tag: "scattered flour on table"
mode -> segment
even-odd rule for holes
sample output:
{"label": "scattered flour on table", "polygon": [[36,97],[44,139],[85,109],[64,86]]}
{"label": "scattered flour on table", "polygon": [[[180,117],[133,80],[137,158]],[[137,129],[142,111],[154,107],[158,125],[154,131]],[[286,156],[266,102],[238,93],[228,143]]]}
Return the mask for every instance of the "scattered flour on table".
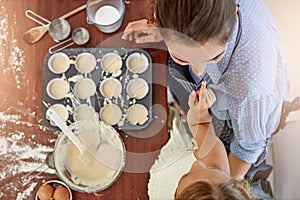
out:
{"label": "scattered flour on table", "polygon": [[[35,118],[36,112],[33,112],[29,109],[31,108],[24,109],[23,106],[18,107],[20,108],[14,108],[10,107],[5,110],[6,111],[0,112],[0,130],[3,129],[3,130],[9,126],[9,124],[12,124],[27,127],[33,128],[38,128],[39,130],[46,131],[47,129],[42,123],[43,120],[41,119],[36,123],[35,123],[28,121],[22,119],[22,116],[26,116],[26,119],[30,119],[35,120]],[[16,112],[16,114],[6,114],[6,112]],[[0,92],[0,97],[1,95],[1,90]]]}
{"label": "scattered flour on table", "polygon": [[[37,175],[39,172],[43,172],[54,175],[55,171],[46,167],[45,163],[45,159],[48,153],[54,150],[51,147],[37,143],[36,140],[38,136],[36,132],[42,133],[47,130],[42,123],[42,119],[36,120],[36,115],[35,108],[39,107],[35,104],[33,108],[29,108],[24,104],[28,98],[36,99],[37,95],[36,90],[29,91],[28,87],[36,84],[30,83],[30,78],[27,76],[25,68],[25,54],[20,45],[20,26],[17,22],[17,15],[23,15],[23,13],[17,13],[12,9],[7,9],[3,0],[0,0],[0,76],[3,77],[0,84],[4,86],[0,93],[1,98],[0,101],[0,199],[14,199],[21,200],[29,199],[34,194],[32,194],[38,183],[37,181],[44,178],[43,174]],[[13,80],[15,84],[12,89],[21,90],[28,90],[25,99],[18,99],[11,95],[7,90],[9,82],[6,80]],[[52,144],[56,141],[52,138],[45,142]]]}
{"label": "scattered flour on table", "polygon": [[[21,132],[10,135],[10,137],[0,137],[0,157],[8,162],[7,164],[2,166],[0,170],[0,182],[1,188],[0,197],[4,195],[1,191],[7,191],[11,192],[14,191],[18,195],[17,198],[19,200],[23,199],[27,199],[37,184],[33,178],[40,178],[35,176],[38,172],[43,172],[53,174],[56,172],[53,170],[48,168],[45,164],[45,159],[48,153],[53,151],[53,148],[43,145],[39,144],[35,144],[33,147],[22,143],[25,139],[24,133]],[[18,178],[17,184],[13,185],[9,183],[5,184],[6,180],[20,176],[19,175],[23,178]],[[20,190],[20,188],[27,188],[27,189]],[[28,174],[32,172],[32,174]],[[1,183],[4,182],[4,184]]]}
{"label": "scattered flour on table", "polygon": [[16,199],[17,200],[22,200],[26,197],[29,197],[31,193],[34,189],[36,187],[37,183],[32,183],[27,189],[22,192],[18,193],[18,195]]}
{"label": "scattered flour on table", "polygon": [[34,147],[30,146],[26,144],[22,144],[22,140],[24,139],[24,133],[20,132],[19,134],[14,134],[8,138],[0,137],[0,149],[1,151],[0,156],[4,159],[14,162],[16,165],[9,166],[9,165],[1,169],[0,180],[4,178],[1,174],[12,176],[21,173],[26,172],[30,172],[34,169],[40,166],[45,160],[46,156],[49,152],[53,151],[53,148],[39,144],[34,145]]}
{"label": "scattered flour on table", "polygon": [[[26,79],[26,75],[23,71],[24,67],[23,65],[25,61],[25,56],[24,52],[18,45],[18,41],[16,38],[16,34],[18,33],[19,29],[16,18],[16,12],[10,17],[6,8],[2,5],[0,8],[0,67],[5,69],[2,69],[3,75],[6,76],[13,77],[15,80],[17,89],[22,89],[22,82]],[[0,5],[3,3],[0,1]]]}

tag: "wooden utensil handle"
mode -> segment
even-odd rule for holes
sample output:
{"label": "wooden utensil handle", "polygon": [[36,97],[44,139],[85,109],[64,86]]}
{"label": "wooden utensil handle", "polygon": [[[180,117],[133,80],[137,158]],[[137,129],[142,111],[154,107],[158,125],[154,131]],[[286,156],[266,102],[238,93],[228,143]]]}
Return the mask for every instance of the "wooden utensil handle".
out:
{"label": "wooden utensil handle", "polygon": [[83,5],[67,13],[60,17],[60,19],[64,19],[69,17],[73,15],[74,14],[75,14],[80,11],[86,8],[86,4]]}

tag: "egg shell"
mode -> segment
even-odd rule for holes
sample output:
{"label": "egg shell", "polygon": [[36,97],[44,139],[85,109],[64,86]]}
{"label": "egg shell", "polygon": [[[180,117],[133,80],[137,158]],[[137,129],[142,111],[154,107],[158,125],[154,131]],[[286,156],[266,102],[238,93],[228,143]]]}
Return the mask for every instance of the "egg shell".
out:
{"label": "egg shell", "polygon": [[51,198],[53,195],[54,189],[51,185],[47,184],[40,186],[40,188],[38,190],[38,196],[40,200],[47,200],[51,199]]}
{"label": "egg shell", "polygon": [[55,189],[53,196],[54,200],[68,200],[70,196],[69,193],[69,191],[64,187],[59,187]]}

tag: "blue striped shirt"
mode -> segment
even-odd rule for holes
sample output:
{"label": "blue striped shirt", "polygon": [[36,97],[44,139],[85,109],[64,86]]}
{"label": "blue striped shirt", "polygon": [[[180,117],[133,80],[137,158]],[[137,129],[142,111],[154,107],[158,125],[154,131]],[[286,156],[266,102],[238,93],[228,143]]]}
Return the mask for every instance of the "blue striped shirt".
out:
{"label": "blue striped shirt", "polygon": [[208,86],[213,90],[216,96],[217,100],[211,109],[214,115],[218,118],[224,120],[229,119],[231,120],[234,133],[233,139],[230,145],[230,150],[234,155],[247,162],[254,163],[258,160],[259,156],[264,159],[266,155],[266,149],[272,134],[278,126],[280,119],[283,100],[286,99],[289,91],[289,80],[288,76],[287,63],[280,37],[279,32],[270,13],[261,0],[237,0],[236,3],[240,5],[242,35],[240,41],[234,54],[231,62],[222,78],[221,75],[228,63],[234,46],[238,29],[238,24],[236,24],[234,31],[229,41],[226,53],[222,60],[216,64],[207,65],[206,70],[214,83]]}

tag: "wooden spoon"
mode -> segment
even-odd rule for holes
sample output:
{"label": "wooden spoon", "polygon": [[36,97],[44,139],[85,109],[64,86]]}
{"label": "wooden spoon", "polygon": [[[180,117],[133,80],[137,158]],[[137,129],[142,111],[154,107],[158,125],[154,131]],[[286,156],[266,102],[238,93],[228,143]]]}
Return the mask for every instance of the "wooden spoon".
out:
{"label": "wooden spoon", "polygon": [[[34,27],[25,32],[23,38],[24,41],[29,44],[32,44],[40,40],[44,35],[47,31],[50,24],[50,23],[43,25]],[[79,13],[77,12],[81,11],[86,8],[86,4],[83,5],[71,11],[60,17],[62,19],[68,18],[74,14]]]}
{"label": "wooden spoon", "polygon": [[24,34],[23,39],[26,43],[30,44],[34,44],[35,43],[43,37],[46,32],[47,32],[48,28],[47,26],[36,26],[38,27],[34,27],[30,29],[26,32]]}

